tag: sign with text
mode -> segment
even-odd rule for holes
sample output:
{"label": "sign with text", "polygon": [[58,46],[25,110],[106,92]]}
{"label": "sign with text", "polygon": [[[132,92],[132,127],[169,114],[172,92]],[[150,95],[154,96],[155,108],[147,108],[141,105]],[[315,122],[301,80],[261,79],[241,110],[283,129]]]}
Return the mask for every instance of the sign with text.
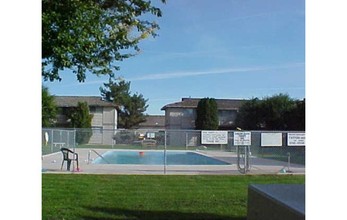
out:
{"label": "sign with text", "polygon": [[251,132],[234,132],[234,146],[250,146],[251,144]]}
{"label": "sign with text", "polygon": [[226,131],[201,131],[201,143],[204,144],[227,144],[228,142],[228,132]]}
{"label": "sign with text", "polygon": [[290,146],[305,146],[305,133],[288,133],[287,136],[287,145]]}
{"label": "sign with text", "polygon": [[147,138],[150,139],[154,139],[155,137],[155,133],[153,132],[148,132],[147,134]]}
{"label": "sign with text", "polygon": [[261,146],[282,146],[282,133],[261,133]]}

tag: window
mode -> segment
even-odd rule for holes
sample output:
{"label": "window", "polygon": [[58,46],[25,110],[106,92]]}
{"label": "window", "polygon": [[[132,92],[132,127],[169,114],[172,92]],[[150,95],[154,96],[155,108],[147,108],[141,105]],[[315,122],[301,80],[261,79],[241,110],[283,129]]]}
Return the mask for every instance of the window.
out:
{"label": "window", "polygon": [[90,106],[89,109],[90,113],[96,113],[96,107],[94,106]]}
{"label": "window", "polygon": [[184,117],[192,117],[194,112],[193,109],[184,109],[183,112]]}

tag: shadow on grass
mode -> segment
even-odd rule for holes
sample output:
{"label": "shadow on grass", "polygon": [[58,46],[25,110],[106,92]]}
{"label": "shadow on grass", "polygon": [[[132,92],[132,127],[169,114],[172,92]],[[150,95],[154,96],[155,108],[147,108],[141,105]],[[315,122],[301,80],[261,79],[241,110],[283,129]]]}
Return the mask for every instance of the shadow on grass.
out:
{"label": "shadow on grass", "polygon": [[[246,220],[246,217],[235,217],[219,215],[204,213],[186,213],[175,211],[155,211],[137,210],[133,210],[114,208],[90,207],[83,207],[96,215],[91,216],[87,215],[81,215],[80,218],[87,220],[101,220],[124,219],[131,219],[142,220],[149,219],[158,220],[175,219],[181,220],[179,219],[189,220],[193,219],[196,220],[200,219],[205,220]],[[105,217],[99,217],[103,215]]]}

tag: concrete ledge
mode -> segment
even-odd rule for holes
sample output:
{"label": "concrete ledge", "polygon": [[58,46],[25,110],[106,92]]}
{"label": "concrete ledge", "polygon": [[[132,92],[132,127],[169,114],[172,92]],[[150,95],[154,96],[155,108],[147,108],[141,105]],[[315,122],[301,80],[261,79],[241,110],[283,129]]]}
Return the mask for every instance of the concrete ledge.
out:
{"label": "concrete ledge", "polygon": [[247,215],[249,220],[279,220],[277,219],[286,220],[305,220],[305,184],[251,184],[248,188],[248,211]]}

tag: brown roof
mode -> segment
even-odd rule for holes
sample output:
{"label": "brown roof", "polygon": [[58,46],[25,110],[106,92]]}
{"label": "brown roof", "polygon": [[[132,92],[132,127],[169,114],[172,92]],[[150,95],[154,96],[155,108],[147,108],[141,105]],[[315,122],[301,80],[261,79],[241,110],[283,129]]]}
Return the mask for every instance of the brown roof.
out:
{"label": "brown roof", "polygon": [[90,106],[105,107],[117,107],[116,105],[111,102],[103,100],[102,99],[101,97],[95,96],[54,96],[54,97],[57,107],[76,107],[79,101],[80,102],[88,102],[86,103]]}
{"label": "brown roof", "polygon": [[[219,110],[231,110],[238,109],[248,100],[240,99],[215,99]],[[182,98],[182,101],[180,102],[172,103],[164,106],[161,110],[164,110],[168,108],[196,108],[198,104],[198,102],[202,99],[200,98]]]}
{"label": "brown roof", "polygon": [[146,116],[145,117],[146,121],[141,123],[140,122],[140,127],[165,127],[165,116],[161,115],[148,115]]}

